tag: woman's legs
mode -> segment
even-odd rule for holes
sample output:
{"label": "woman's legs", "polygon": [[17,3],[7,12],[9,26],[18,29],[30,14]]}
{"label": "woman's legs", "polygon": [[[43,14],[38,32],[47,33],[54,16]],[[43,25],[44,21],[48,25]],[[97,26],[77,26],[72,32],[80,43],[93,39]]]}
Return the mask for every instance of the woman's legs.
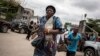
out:
{"label": "woman's legs", "polygon": [[31,31],[29,29],[26,37],[26,38],[28,41],[31,35]]}

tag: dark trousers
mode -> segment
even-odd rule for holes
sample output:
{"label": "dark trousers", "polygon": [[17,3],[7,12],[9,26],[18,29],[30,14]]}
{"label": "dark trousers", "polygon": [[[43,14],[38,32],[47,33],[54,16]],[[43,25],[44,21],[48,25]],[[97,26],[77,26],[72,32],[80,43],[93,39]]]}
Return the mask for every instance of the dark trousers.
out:
{"label": "dark trousers", "polygon": [[76,52],[70,51],[67,50],[66,56],[75,56]]}
{"label": "dark trousers", "polygon": [[31,35],[32,32],[29,30],[28,31],[26,39],[29,39]]}

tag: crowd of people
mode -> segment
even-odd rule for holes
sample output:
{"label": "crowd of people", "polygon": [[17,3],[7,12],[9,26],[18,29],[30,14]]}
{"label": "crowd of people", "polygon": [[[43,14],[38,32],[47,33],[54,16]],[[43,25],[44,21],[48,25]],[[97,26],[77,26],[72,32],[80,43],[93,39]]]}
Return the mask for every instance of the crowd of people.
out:
{"label": "crowd of people", "polygon": [[[57,47],[60,41],[58,40],[62,39],[65,44],[66,42],[66,47],[67,53],[66,51],[66,56],[75,56],[77,49],[79,41],[80,42],[82,42],[82,37],[81,33],[78,32],[79,28],[77,27],[72,27],[74,28],[69,31],[66,31],[63,27],[62,29],[62,24],[60,18],[56,16],[53,15],[56,13],[56,10],[54,6],[50,5],[48,7],[47,5],[45,12],[46,10],[46,15],[42,17],[39,19],[39,23],[38,25],[32,21],[30,23],[28,33],[26,39],[29,40],[31,35],[33,35],[32,39],[37,36],[37,38],[42,38],[44,39],[42,47],[35,47],[34,53],[33,56],[54,56],[56,55]],[[84,33],[84,39],[87,40],[95,41],[96,39],[96,38],[95,34],[90,34],[86,33],[85,35]],[[35,32],[34,30],[35,28]]]}

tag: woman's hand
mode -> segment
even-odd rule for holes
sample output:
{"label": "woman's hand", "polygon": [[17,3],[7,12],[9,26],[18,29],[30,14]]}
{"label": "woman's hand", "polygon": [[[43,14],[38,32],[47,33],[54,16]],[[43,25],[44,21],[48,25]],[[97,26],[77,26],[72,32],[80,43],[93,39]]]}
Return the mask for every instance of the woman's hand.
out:
{"label": "woman's hand", "polygon": [[49,29],[47,28],[45,28],[44,31],[45,33],[49,33]]}

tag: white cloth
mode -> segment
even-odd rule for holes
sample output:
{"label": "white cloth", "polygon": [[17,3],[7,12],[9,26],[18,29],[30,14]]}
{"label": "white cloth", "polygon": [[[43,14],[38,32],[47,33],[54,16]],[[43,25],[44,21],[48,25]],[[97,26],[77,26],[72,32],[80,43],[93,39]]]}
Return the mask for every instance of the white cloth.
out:
{"label": "white cloth", "polygon": [[[53,17],[52,17],[49,19],[48,20],[45,25],[45,28],[50,29],[48,30],[53,29]],[[46,40],[49,41],[47,40],[52,40],[52,38],[53,40],[52,35],[46,35]]]}
{"label": "white cloth", "polygon": [[52,17],[49,19],[48,20],[45,25],[45,28],[52,29],[53,29],[53,17]]}
{"label": "white cloth", "polygon": [[66,33],[61,34],[57,34],[56,39],[58,44],[60,42],[60,38],[61,38],[63,42],[64,40],[64,35],[66,39],[68,35],[68,31],[64,32]]}
{"label": "white cloth", "polygon": [[66,39],[67,37],[68,39],[68,32],[67,30],[64,34]]}
{"label": "white cloth", "polygon": [[63,42],[64,40],[64,34],[57,34],[56,39],[57,39],[57,43],[61,42],[60,41],[60,37],[61,38]]}
{"label": "white cloth", "polygon": [[61,35],[60,37],[60,33],[59,35],[58,33],[56,37],[57,43],[59,43]]}

